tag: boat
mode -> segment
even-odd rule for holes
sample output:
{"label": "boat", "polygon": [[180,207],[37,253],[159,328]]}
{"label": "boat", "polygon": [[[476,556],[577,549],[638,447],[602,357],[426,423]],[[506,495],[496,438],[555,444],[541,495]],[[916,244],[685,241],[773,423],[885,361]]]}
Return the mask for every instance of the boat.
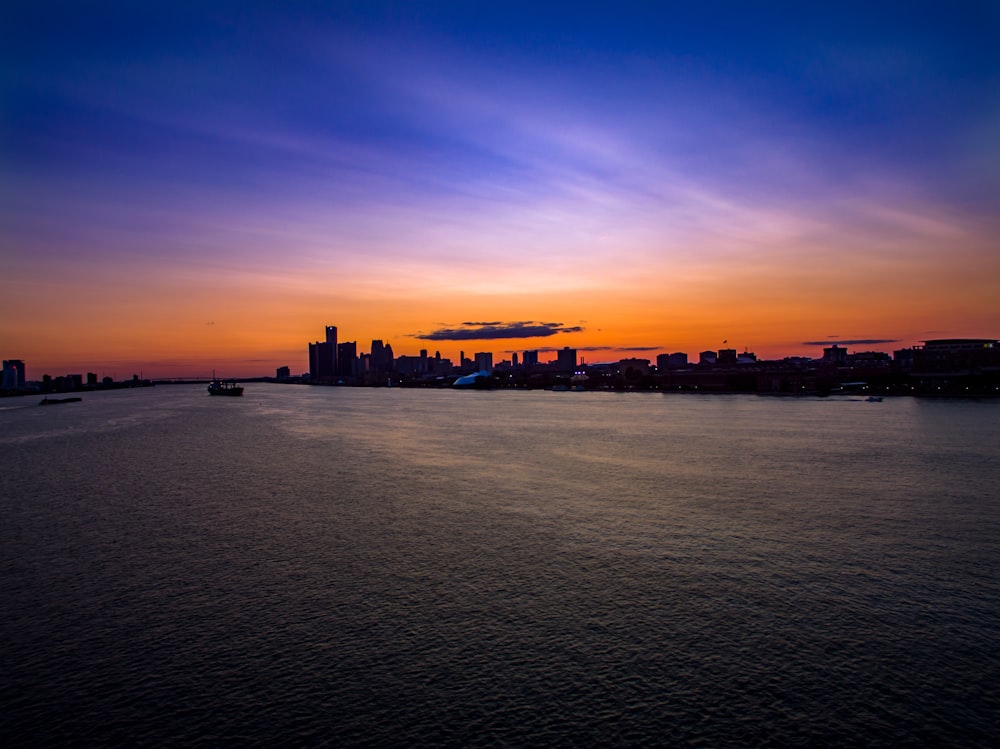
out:
{"label": "boat", "polygon": [[67,403],[78,402],[82,401],[82,398],[78,397],[56,398],[45,397],[40,401],[39,405],[51,405]]}
{"label": "boat", "polygon": [[866,402],[882,402],[883,400],[884,399],[880,396],[875,396],[874,395],[866,397]]}
{"label": "boat", "polygon": [[224,381],[219,379],[213,379],[207,388],[209,395],[238,396],[242,396],[244,391],[243,387],[236,384],[235,380]]}

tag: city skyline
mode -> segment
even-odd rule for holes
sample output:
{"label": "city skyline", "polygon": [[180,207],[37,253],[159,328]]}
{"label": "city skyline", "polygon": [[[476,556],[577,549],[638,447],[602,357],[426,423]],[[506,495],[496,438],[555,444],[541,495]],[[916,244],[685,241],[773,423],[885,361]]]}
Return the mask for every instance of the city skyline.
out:
{"label": "city skyline", "polygon": [[0,356],[26,361],[30,376],[87,370],[119,374],[260,376],[283,366],[307,370],[305,343],[330,319],[362,345],[379,338],[407,356],[425,348],[457,362],[460,352],[577,349],[594,360],[729,347],[767,358],[811,356],[830,344],[892,350],[930,339],[995,336],[1000,327],[1000,156],[999,60],[994,51],[1000,16],[995,3],[842,5],[808,10],[794,4],[689,6],[524,4],[333,3],[324,8],[224,2],[152,8],[113,3],[94,8],[64,3],[1,10],[0,183]]}
{"label": "city skyline", "polygon": [[[835,340],[806,342],[810,346],[822,347],[819,355],[782,354],[764,358],[748,347],[734,348],[725,339],[719,347],[684,350],[650,347],[631,350],[638,356],[587,359],[587,354],[606,349],[592,347],[530,348],[482,351],[479,347],[460,350],[456,359],[442,355],[440,351],[424,348],[416,352],[394,351],[391,340],[373,339],[368,350],[356,340],[338,341],[338,326],[324,325],[325,339],[307,343],[304,356],[307,366],[301,370],[287,363],[276,366],[277,378],[333,383],[346,377],[349,384],[384,384],[372,374],[414,374],[410,370],[416,360],[433,361],[448,365],[439,374],[456,377],[461,373],[529,364],[534,367],[565,369],[564,354],[572,354],[572,367],[589,368],[645,361],[655,369],[675,369],[707,364],[763,364],[841,362],[853,357],[872,355],[890,361],[901,355],[908,361],[916,349],[956,345],[962,350],[986,344],[992,358],[997,339],[965,337],[924,340],[899,346],[885,346],[896,341],[876,340]],[[96,385],[99,378],[106,384],[143,380],[201,380],[210,377],[207,373],[191,371],[181,373],[163,374],[140,367],[129,376],[122,377],[89,364],[60,369],[36,367],[34,373],[22,359],[4,359],[4,389],[21,389],[29,382],[38,383],[43,377],[76,378],[81,385],[85,376],[89,385]],[[274,372],[254,372],[236,378],[261,379],[273,377]],[[232,376],[212,370],[211,379]],[[406,370],[397,368],[396,363],[408,359]],[[19,384],[8,385],[8,375]],[[333,347],[324,352],[320,347],[324,344]],[[490,362],[489,366],[480,366],[481,360]],[[321,364],[324,359],[330,359],[331,364]],[[365,364],[373,359],[380,363]]]}

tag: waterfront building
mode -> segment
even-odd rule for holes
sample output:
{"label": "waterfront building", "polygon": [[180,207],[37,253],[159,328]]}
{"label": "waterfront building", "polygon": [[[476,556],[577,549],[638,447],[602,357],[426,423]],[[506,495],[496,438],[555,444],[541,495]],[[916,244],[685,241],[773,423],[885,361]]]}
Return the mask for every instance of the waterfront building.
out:
{"label": "waterfront building", "polygon": [[538,350],[527,350],[523,352],[523,364],[526,369],[531,369],[537,367],[538,363]]}
{"label": "waterfront building", "polygon": [[394,360],[393,351],[391,345],[382,341],[381,339],[374,339],[371,344],[370,363],[370,372],[373,374],[385,374],[394,371]]}
{"label": "waterfront building", "polygon": [[346,341],[337,345],[337,354],[338,370],[340,378],[354,378],[358,376],[357,345],[356,341],[347,342]]}
{"label": "waterfront building", "polygon": [[913,371],[921,373],[967,373],[987,370],[997,372],[1000,368],[1000,341],[993,339],[936,339],[925,341],[923,346],[913,346]]}
{"label": "waterfront building", "polygon": [[686,367],[688,364],[688,354],[680,351],[675,353],[665,353],[657,356],[657,370],[662,370]]}
{"label": "waterfront building", "polygon": [[726,348],[718,350],[716,362],[721,365],[735,365],[737,362],[737,353],[736,349]]}
{"label": "waterfront building", "polygon": [[716,351],[711,350],[708,350],[700,352],[699,357],[699,363],[713,365],[717,363],[717,356]]}
{"label": "waterfront building", "polygon": [[311,380],[330,380],[337,376],[337,326],[327,325],[325,329],[325,341],[319,341],[309,344],[309,372]]}
{"label": "waterfront building", "polygon": [[336,326],[327,325],[325,328],[325,342],[330,345],[330,353],[332,361],[332,376],[337,376],[339,372],[337,357],[338,337],[338,330]]}
{"label": "waterfront building", "polygon": [[2,381],[0,387],[5,390],[20,390],[26,388],[25,371],[25,365],[23,360],[15,359],[10,360],[3,360]]}
{"label": "waterfront building", "polygon": [[310,378],[315,381],[332,379],[335,375],[335,349],[331,343],[323,342],[309,343],[309,352]]}
{"label": "waterfront building", "polygon": [[398,374],[408,376],[415,376],[427,374],[429,361],[426,354],[426,350],[422,350],[420,356],[414,356],[402,355],[395,358],[395,370]]}
{"label": "waterfront building", "polygon": [[559,372],[568,373],[574,372],[577,364],[577,350],[567,346],[557,351],[556,367]]}
{"label": "waterfront building", "polygon": [[479,352],[475,354],[475,365],[476,371],[483,372],[481,371],[492,372],[493,368],[493,356],[492,352]]}
{"label": "waterfront building", "polygon": [[627,381],[633,381],[651,374],[650,369],[650,362],[648,359],[628,358],[619,361],[618,368],[619,374]]}
{"label": "waterfront building", "polygon": [[846,348],[842,348],[835,344],[823,350],[823,363],[830,364],[837,366],[846,366],[848,353]]}

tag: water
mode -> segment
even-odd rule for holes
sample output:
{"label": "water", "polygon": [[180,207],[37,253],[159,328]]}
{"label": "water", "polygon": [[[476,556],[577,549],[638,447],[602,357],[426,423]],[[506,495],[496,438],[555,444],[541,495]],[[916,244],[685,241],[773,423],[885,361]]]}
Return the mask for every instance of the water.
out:
{"label": "water", "polygon": [[1000,402],[806,399],[638,394],[373,390],[252,384],[242,399],[209,398],[200,386],[86,394],[82,403],[41,408],[23,398],[0,401],[1,738],[9,745],[615,746],[989,746],[1000,728]]}

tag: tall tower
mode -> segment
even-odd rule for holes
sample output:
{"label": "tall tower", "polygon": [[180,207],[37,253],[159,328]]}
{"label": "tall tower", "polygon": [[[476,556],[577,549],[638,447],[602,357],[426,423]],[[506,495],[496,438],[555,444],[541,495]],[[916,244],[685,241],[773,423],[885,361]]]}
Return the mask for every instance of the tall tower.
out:
{"label": "tall tower", "polygon": [[325,342],[330,345],[329,351],[331,359],[330,365],[331,376],[337,376],[339,372],[337,352],[338,336],[338,331],[336,326],[327,325],[325,328]]}

